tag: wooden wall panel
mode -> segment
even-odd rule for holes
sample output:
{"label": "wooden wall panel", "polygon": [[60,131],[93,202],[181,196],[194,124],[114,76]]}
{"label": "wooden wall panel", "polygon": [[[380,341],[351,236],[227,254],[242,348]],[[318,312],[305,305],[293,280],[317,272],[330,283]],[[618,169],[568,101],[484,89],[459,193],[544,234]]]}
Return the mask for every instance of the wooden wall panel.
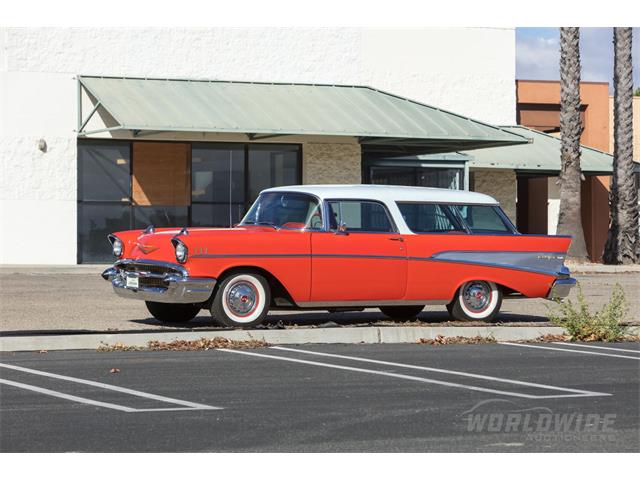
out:
{"label": "wooden wall panel", "polygon": [[132,193],[134,204],[139,205],[171,205],[188,206],[190,202],[190,151],[189,144],[149,142],[134,142],[133,147],[133,166]]}

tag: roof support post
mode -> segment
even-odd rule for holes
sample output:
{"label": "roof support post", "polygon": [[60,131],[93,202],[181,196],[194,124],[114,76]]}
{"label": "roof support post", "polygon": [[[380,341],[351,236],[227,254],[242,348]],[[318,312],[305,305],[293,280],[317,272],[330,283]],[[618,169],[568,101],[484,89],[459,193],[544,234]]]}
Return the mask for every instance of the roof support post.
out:
{"label": "roof support post", "polygon": [[[102,104],[98,101],[91,111],[88,116],[80,126],[78,130],[78,133],[82,132],[94,114],[101,105]],[[82,118],[78,119],[81,120],[81,119]]]}
{"label": "roof support post", "polygon": [[80,133],[82,122],[82,87],[79,78],[76,78],[77,82],[77,133]]}

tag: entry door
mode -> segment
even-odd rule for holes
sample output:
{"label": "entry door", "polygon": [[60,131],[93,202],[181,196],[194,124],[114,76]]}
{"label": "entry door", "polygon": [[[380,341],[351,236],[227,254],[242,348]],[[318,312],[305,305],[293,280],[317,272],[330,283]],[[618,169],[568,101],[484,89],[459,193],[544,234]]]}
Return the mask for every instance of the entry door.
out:
{"label": "entry door", "polygon": [[[350,302],[367,301],[367,302],[400,300],[404,297],[406,288],[407,268],[406,250],[403,236],[398,233],[384,205],[376,202],[353,200],[328,201],[328,213],[331,232],[312,232],[312,278],[311,301],[349,305]],[[337,231],[340,224],[346,225],[345,232]]]}

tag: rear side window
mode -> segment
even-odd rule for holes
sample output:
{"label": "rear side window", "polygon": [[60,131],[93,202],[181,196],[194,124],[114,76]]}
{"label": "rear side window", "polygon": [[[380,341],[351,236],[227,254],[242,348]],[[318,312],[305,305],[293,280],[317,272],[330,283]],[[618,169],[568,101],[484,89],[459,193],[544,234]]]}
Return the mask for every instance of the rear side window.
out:
{"label": "rear side window", "polygon": [[426,203],[397,203],[398,207],[408,227],[415,233],[439,233],[455,231],[465,231],[458,220],[448,206]]}
{"label": "rear side window", "polygon": [[329,216],[330,228],[334,230],[337,229],[340,223],[345,223],[348,232],[395,232],[385,207],[379,203],[370,201],[350,200],[332,200],[328,202],[329,206]]}
{"label": "rear side window", "polygon": [[499,213],[498,207],[489,205],[453,205],[452,208],[454,208],[473,233],[511,233],[511,229],[505,223]]}

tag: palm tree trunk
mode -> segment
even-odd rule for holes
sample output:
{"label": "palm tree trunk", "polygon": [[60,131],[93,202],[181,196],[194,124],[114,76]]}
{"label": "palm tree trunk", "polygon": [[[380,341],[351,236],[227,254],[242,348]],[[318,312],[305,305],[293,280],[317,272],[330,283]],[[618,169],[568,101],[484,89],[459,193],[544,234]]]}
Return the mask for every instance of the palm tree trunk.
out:
{"label": "palm tree trunk", "polygon": [[640,259],[640,220],[638,204],[638,191],[634,176],[632,114],[633,102],[632,55],[632,27],[614,28],[614,152],[612,181],[610,191],[610,226],[604,254],[604,262],[610,264],[623,264],[638,263]]}
{"label": "palm tree trunk", "polygon": [[587,250],[583,231],[581,215],[581,184],[580,151],[580,137],[583,129],[580,116],[580,64],[579,41],[579,27],[561,27],[560,32],[560,45],[561,49],[560,62],[561,109],[560,114],[561,146],[560,195],[560,211],[558,220],[557,233],[571,235],[572,241],[568,254],[573,259],[579,261],[587,261]]}

